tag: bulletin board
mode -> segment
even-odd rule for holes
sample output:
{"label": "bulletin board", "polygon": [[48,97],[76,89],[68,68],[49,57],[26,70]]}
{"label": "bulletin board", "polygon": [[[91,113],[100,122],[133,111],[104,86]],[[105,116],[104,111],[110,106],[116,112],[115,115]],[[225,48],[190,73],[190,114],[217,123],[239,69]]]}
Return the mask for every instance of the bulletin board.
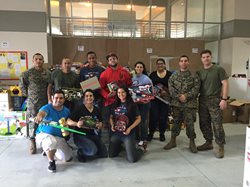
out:
{"label": "bulletin board", "polygon": [[28,58],[27,51],[0,51],[0,80],[18,80],[22,72],[26,71],[28,68]]}

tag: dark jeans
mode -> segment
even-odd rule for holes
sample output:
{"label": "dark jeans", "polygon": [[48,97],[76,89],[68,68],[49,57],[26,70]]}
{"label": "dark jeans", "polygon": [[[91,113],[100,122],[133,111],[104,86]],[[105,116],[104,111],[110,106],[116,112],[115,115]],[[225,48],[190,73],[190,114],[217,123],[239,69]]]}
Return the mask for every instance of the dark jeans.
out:
{"label": "dark jeans", "polygon": [[81,151],[82,155],[89,156],[95,156],[95,155],[101,158],[107,157],[108,155],[106,147],[102,141],[101,140],[99,136],[93,135],[89,135],[85,136],[76,134],[73,135],[75,145],[78,147],[79,151]]}
{"label": "dark jeans", "polygon": [[151,104],[150,110],[149,123],[149,133],[153,134],[158,126],[159,130],[160,134],[164,134],[166,130],[168,122],[169,107],[170,106],[157,99],[153,99],[155,100],[152,100],[150,104]]}
{"label": "dark jeans", "polygon": [[148,126],[147,124],[149,112],[150,107],[150,103],[146,103],[148,104],[139,104],[137,105],[141,116],[141,122],[139,124],[136,128],[136,138],[137,140],[146,141],[147,136],[148,132]]}
{"label": "dark jeans", "polygon": [[143,153],[143,151],[139,149],[136,149],[135,138],[135,134],[136,133],[132,132],[128,135],[124,135],[121,133],[116,132],[112,132],[109,147],[109,157],[114,157],[118,156],[118,155],[122,149],[121,144],[124,143],[127,159],[128,161],[132,163],[138,161],[141,157]]}

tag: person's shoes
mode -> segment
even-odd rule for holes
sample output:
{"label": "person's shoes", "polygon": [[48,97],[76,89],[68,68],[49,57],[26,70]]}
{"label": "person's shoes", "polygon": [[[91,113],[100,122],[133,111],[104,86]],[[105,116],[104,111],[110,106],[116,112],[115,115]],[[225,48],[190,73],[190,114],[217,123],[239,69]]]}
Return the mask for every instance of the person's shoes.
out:
{"label": "person's shoes", "polygon": [[42,156],[47,156],[45,151],[43,151],[42,154]]}
{"label": "person's shoes", "polygon": [[77,157],[79,162],[85,163],[87,161],[84,155],[82,155],[82,154],[79,149],[77,152]]}
{"label": "person's shoes", "polygon": [[138,143],[138,147],[142,149],[144,153],[147,151],[147,142],[145,141],[141,141]]}
{"label": "person's shoes", "polygon": [[165,141],[165,135],[164,134],[160,134],[160,139],[159,137],[160,141]]}
{"label": "person's shoes", "polygon": [[147,141],[152,141],[153,137],[153,133],[149,133],[147,137]]}
{"label": "person's shoes", "polygon": [[215,157],[218,158],[223,158],[224,156],[224,145],[218,145],[217,151],[216,149],[215,152]]}
{"label": "person's shoes", "polygon": [[190,139],[190,141],[189,148],[192,153],[197,153],[198,152],[194,139]]}
{"label": "person's shoes", "polygon": [[36,146],[35,138],[31,138],[33,139],[30,139],[30,146],[29,150],[30,154],[36,154],[36,149],[37,151]]}
{"label": "person's shoes", "polygon": [[205,142],[205,143],[197,147],[197,150],[200,151],[204,151],[213,149],[213,145],[212,142],[208,141]]}
{"label": "person's shoes", "polygon": [[169,143],[163,147],[163,149],[168,150],[173,148],[176,147],[176,137],[172,136],[174,137],[171,137],[171,139]]}
{"label": "person's shoes", "polygon": [[54,159],[53,161],[49,161],[48,170],[48,171],[52,173],[56,172],[56,165]]}

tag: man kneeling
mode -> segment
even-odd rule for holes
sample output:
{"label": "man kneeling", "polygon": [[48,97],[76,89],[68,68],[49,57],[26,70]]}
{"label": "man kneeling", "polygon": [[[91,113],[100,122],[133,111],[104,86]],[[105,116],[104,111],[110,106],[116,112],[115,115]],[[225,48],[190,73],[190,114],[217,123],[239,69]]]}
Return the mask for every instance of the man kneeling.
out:
{"label": "man kneeling", "polygon": [[50,172],[55,172],[56,170],[55,157],[58,157],[56,158],[65,162],[70,161],[72,158],[72,149],[69,147],[62,134],[61,129],[57,128],[54,127],[47,124],[47,125],[42,121],[51,121],[58,122],[62,118],[66,118],[68,117],[70,113],[69,109],[64,106],[65,98],[64,94],[60,89],[53,94],[52,99],[52,103],[46,105],[40,108],[39,112],[35,118],[35,122],[39,124],[40,123],[41,123],[38,128],[36,134],[37,132],[36,142],[41,146],[47,157],[49,161],[48,170]]}

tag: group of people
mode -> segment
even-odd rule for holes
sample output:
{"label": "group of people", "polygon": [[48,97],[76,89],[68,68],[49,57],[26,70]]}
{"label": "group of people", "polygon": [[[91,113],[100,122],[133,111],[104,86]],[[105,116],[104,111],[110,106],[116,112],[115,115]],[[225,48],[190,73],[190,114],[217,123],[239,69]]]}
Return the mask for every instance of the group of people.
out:
{"label": "group of people", "polygon": [[[72,64],[70,58],[63,58],[60,70],[56,70],[51,73],[43,68],[44,59],[42,55],[38,53],[33,56],[34,67],[23,73],[20,79],[20,85],[23,95],[27,96],[27,119],[35,117],[34,123],[29,121],[30,154],[36,154],[36,143],[41,146],[49,161],[48,171],[56,172],[55,156],[58,160],[71,161],[73,156],[72,150],[67,143],[68,137],[63,136],[62,131],[45,123],[44,121],[52,121],[59,122],[62,117],[66,119],[66,126],[86,134],[73,133],[73,139],[77,149],[77,157],[80,162],[86,162],[88,157],[95,158],[116,157],[124,149],[126,153],[126,157],[129,162],[135,162],[139,160],[147,148],[147,143],[153,139],[155,131],[159,129],[159,141],[165,141],[165,133],[167,129],[169,112],[171,112],[174,122],[171,131],[171,139],[163,148],[167,150],[176,147],[176,137],[180,134],[182,122],[186,125],[186,133],[190,141],[189,148],[192,153],[213,149],[213,133],[217,145],[215,153],[217,158],[224,158],[225,135],[222,124],[222,110],[227,107],[228,91],[228,76],[222,67],[212,64],[212,53],[208,50],[203,50],[200,55],[204,67],[194,73],[189,70],[189,57],[184,55],[179,58],[179,70],[175,72],[167,71],[165,59],[160,58],[156,60],[157,69],[148,76],[144,63],[139,61],[134,64],[134,73],[133,77],[130,72],[119,64],[118,57],[115,53],[109,53],[106,58],[109,65],[105,68],[98,63],[96,54],[92,51],[87,53],[87,62],[80,71],[80,75],[76,75],[71,69]],[[88,89],[84,91],[82,101],[66,101],[64,92],[60,89],[64,87],[71,88],[80,88],[80,82],[95,76],[98,78],[101,88],[97,90]],[[152,94],[158,93],[156,97],[145,99],[135,103],[128,89],[146,85],[152,86]],[[196,136],[194,126],[198,107],[200,128],[206,141],[203,145],[197,147],[195,143]],[[102,128],[108,129],[108,149],[102,140]],[[92,120],[94,124],[93,128],[87,125],[86,119]]]}

